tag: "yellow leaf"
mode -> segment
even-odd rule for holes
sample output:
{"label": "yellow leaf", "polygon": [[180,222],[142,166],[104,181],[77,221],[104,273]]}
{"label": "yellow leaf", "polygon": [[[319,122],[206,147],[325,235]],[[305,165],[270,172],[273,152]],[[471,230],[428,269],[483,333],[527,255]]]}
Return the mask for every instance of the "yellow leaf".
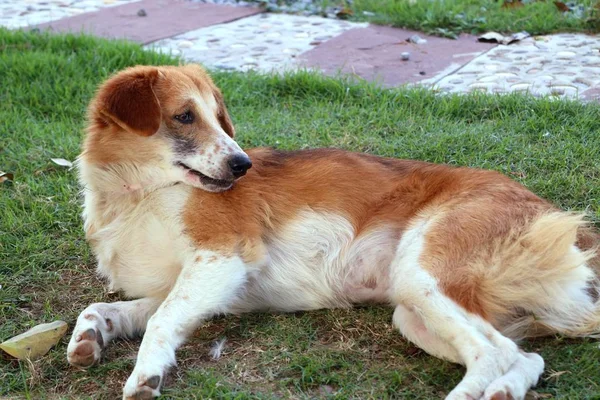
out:
{"label": "yellow leaf", "polygon": [[67,330],[68,324],[63,321],[54,321],[56,322],[41,324],[36,326],[27,331],[0,344],[0,348],[12,356],[18,359],[24,359],[28,358],[34,360],[43,356],[63,337]]}

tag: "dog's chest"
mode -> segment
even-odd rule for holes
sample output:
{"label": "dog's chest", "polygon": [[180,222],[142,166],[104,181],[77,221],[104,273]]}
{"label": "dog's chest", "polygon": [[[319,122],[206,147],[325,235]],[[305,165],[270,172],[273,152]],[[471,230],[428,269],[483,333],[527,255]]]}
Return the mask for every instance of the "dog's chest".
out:
{"label": "dog's chest", "polygon": [[[98,272],[108,278],[113,289],[124,291],[127,296],[135,297],[158,296],[164,295],[172,288],[181,269],[182,261],[180,257],[184,253],[187,242],[182,239],[182,225],[180,221],[180,208],[183,204],[182,195],[158,191],[137,204],[113,202],[109,207],[101,210],[93,207],[85,207],[86,226],[90,225],[95,227],[89,234],[89,238],[98,261]],[[108,214],[112,218],[105,218]]]}

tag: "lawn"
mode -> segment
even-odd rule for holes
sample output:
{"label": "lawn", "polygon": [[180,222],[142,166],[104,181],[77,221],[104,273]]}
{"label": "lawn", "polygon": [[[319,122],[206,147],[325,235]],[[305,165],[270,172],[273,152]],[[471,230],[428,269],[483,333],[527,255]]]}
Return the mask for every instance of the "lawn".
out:
{"label": "lawn", "polygon": [[[494,169],[509,175],[565,209],[587,210],[597,224],[600,218],[600,107],[594,104],[537,99],[520,96],[439,96],[420,90],[384,90],[365,84],[355,84],[305,73],[282,77],[232,73],[215,73],[215,80],[222,89],[236,125],[240,143],[245,147],[265,145],[288,149],[331,146],[383,155]],[[14,184],[0,184],[0,342],[36,324],[62,318],[72,327],[79,312],[93,301],[116,301],[120,294],[110,293],[94,275],[95,262],[83,238],[76,172],[52,163],[50,158],[74,159],[78,154],[87,103],[99,82],[113,72],[134,64],[175,64],[179,61],[144,51],[135,45],[74,36],[53,36],[0,30],[0,170],[14,173]],[[391,327],[391,310],[381,306],[290,314],[258,314],[214,319],[199,330],[178,353],[179,365],[169,376],[164,396],[169,399],[210,398],[386,398],[431,399],[442,397],[461,379],[463,368],[433,358],[408,343]],[[46,357],[32,363],[15,361],[0,355],[0,398],[117,398],[132,367],[140,340],[120,341],[109,346],[104,362],[85,372],[68,367],[65,354],[68,335]],[[600,361],[598,343],[593,340],[569,340],[557,337],[525,342],[524,348],[540,352],[546,360],[546,371],[536,391],[545,398],[585,399],[600,398]],[[223,357],[216,362],[207,355],[213,342],[224,337],[228,340]]]}
{"label": "lawn", "polygon": [[564,7],[573,6],[568,12],[561,11],[552,0],[405,0],[356,0],[350,1],[324,0],[324,4],[334,4],[347,3],[346,9],[352,11],[351,19],[364,20],[376,23],[414,29],[437,35],[452,37],[459,33],[480,33],[488,31],[507,32],[515,32],[526,31],[533,35],[570,31],[585,31],[598,32],[600,28],[600,15],[598,7],[598,0],[561,1]]}

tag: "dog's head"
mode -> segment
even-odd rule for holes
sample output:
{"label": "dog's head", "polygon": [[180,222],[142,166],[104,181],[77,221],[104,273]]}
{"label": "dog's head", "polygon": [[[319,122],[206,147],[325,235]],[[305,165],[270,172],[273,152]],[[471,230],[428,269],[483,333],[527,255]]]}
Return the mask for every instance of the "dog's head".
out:
{"label": "dog's head", "polygon": [[89,109],[90,124],[84,150],[87,159],[91,162],[121,164],[132,163],[141,168],[153,164],[161,167],[161,178],[181,182],[213,192],[219,192],[231,188],[237,178],[241,178],[252,165],[249,158],[234,140],[234,129],[220,92],[206,72],[196,64],[177,67],[160,67],[140,66],[127,69],[108,79],[100,88]]}

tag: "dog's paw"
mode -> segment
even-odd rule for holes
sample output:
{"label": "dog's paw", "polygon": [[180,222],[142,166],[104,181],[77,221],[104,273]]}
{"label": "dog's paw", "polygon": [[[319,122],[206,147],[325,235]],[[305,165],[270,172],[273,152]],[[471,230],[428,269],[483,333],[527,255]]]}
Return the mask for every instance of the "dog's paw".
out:
{"label": "dog's paw", "polygon": [[67,350],[67,358],[70,365],[82,368],[87,368],[99,361],[104,344],[103,337],[99,329],[89,328],[80,333],[74,332]]}
{"label": "dog's paw", "polygon": [[494,400],[515,400],[511,393],[510,389],[506,388],[502,389],[498,389],[486,394],[487,395],[483,398],[485,399]]}
{"label": "dog's paw", "polygon": [[521,352],[518,358],[506,374],[498,378],[489,385],[486,389],[483,398],[485,400],[525,400],[528,390],[537,384],[539,377],[542,373],[544,368],[544,361],[538,354]]}
{"label": "dog's paw", "polygon": [[445,399],[446,400],[477,400],[481,397],[479,396],[475,396],[469,393],[465,392],[456,391],[452,391]]}
{"label": "dog's paw", "polygon": [[69,363],[74,366],[82,368],[87,368],[93,365],[99,361],[103,350],[106,345],[114,335],[114,330],[113,323],[110,319],[103,317],[100,311],[104,304],[100,303],[96,303],[91,305],[79,316],[67,349],[67,358]]}
{"label": "dog's paw", "polygon": [[129,378],[123,390],[123,400],[148,400],[160,396],[160,390],[162,379],[161,375],[153,375],[147,378],[141,375],[137,378],[135,371]]}

